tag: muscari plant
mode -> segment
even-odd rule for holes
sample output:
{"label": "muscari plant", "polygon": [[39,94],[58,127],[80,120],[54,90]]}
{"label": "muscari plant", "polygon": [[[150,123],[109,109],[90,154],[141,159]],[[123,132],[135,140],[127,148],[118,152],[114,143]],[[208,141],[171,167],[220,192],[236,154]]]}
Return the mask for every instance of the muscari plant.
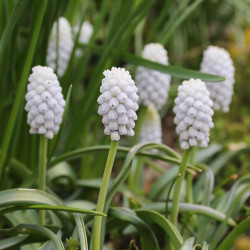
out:
{"label": "muscari plant", "polygon": [[[0,111],[3,118],[1,141],[0,168],[1,187],[0,196],[1,217],[0,242],[1,249],[53,249],[104,249],[109,246],[113,249],[133,248],[148,249],[159,249],[163,247],[174,249],[229,249],[237,236],[249,228],[249,219],[238,218],[249,195],[249,176],[243,176],[234,182],[230,189],[223,189],[230,179],[214,187],[214,179],[226,162],[243,153],[249,152],[249,146],[234,152],[225,152],[220,145],[212,142],[209,146],[209,132],[216,120],[212,121],[213,109],[218,110],[212,105],[216,100],[210,86],[224,86],[224,93],[231,97],[221,104],[222,108],[231,102],[233,81],[226,82],[233,78],[234,71],[231,60],[227,55],[225,64],[218,60],[217,51],[210,54],[207,60],[205,51],[201,72],[170,66],[164,46],[177,28],[202,2],[197,0],[187,7],[188,1],[184,1],[175,11],[174,3],[167,3],[161,11],[149,34],[147,44],[154,39],[162,44],[149,43],[145,46],[141,57],[129,52],[128,45],[134,34],[137,55],[142,49],[142,30],[147,27],[147,14],[155,1],[118,1],[102,1],[100,6],[85,2],[76,1],[82,7],[80,17],[77,21],[77,4],[73,1],[34,1],[30,10],[28,1],[12,1],[1,3],[1,11],[6,13],[5,27],[1,27],[0,56],[2,78],[1,95],[14,103],[11,107],[2,103]],[[157,109],[162,113],[167,101],[175,104],[174,108],[176,129],[183,154],[161,143],[161,131],[160,118]],[[162,176],[152,184],[149,194],[143,191],[142,177],[149,167]],[[87,10],[95,11],[93,30],[89,29],[85,37],[91,36],[90,40],[81,40]],[[175,102],[168,98],[171,77],[189,79],[179,86]],[[126,69],[117,67],[129,63],[138,66],[134,81]],[[3,63],[4,58],[11,58],[16,68],[10,76]],[[166,13],[172,13],[180,19],[174,23],[171,16],[162,30],[161,25],[166,18]],[[25,53],[24,64],[17,67],[20,57]],[[159,162],[171,164],[171,168],[165,170]],[[17,36],[23,39],[22,46],[18,46]],[[104,134],[100,128],[101,121],[105,127]],[[131,142],[122,136],[134,137]],[[7,9],[15,6],[11,15]],[[13,93],[6,87],[10,82]],[[138,109],[139,119],[135,125]],[[149,107],[140,110],[143,105]],[[153,132],[150,137],[150,125]],[[29,25],[30,19],[34,25]]]}

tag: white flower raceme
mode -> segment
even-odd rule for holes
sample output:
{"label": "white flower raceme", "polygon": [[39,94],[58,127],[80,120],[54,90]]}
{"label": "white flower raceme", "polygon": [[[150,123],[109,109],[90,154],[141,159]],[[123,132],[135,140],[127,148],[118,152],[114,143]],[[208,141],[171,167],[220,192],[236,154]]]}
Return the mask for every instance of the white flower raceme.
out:
{"label": "white flower raceme", "polygon": [[105,70],[103,74],[105,76],[102,81],[102,84],[100,88],[101,95],[99,97],[97,101],[100,105],[98,111],[99,114],[103,116],[102,122],[105,127],[104,133],[107,135],[111,135],[111,140],[117,141],[120,139],[120,135],[124,135],[133,136],[134,134],[135,120],[137,120],[136,112],[139,107],[137,103],[139,98],[137,94],[137,88],[129,72],[122,68],[111,67],[113,68],[110,70]]}
{"label": "white flower raceme", "polygon": [[[73,47],[73,43],[71,27],[69,23],[66,18],[62,17],[60,17],[57,22],[54,23],[50,36],[47,53],[46,62],[47,60],[47,65],[53,69],[54,70],[56,69],[57,51],[57,41],[58,43],[58,55],[57,68],[58,66],[57,72],[59,77],[62,77],[66,70],[68,66],[69,59],[70,59]],[[57,30],[58,29],[58,39],[57,36]],[[58,24],[58,28],[57,28],[57,24]]]}
{"label": "white flower raceme", "polygon": [[160,116],[157,109],[155,108],[154,104],[150,104],[147,109],[145,117],[142,124],[140,133],[139,140],[141,142],[149,142],[162,143],[162,134],[161,121]]}
{"label": "white flower raceme", "polygon": [[201,65],[201,72],[219,75],[223,76],[227,79],[222,82],[206,82],[207,87],[211,94],[211,98],[214,103],[213,107],[216,111],[220,109],[224,112],[228,112],[232,97],[233,93],[233,87],[235,82],[234,75],[235,70],[232,59],[231,60],[229,53],[225,49],[214,46],[210,46],[203,52],[203,59]]}
{"label": "white flower raceme", "polygon": [[[80,43],[87,44],[89,41],[93,33],[93,27],[90,23],[89,21],[84,21],[81,27],[81,30],[80,27],[80,25],[76,25],[74,28],[74,35],[76,36],[78,34],[79,30],[80,29],[79,40]],[[82,55],[82,51],[81,49],[77,49],[76,52],[76,56],[79,57]]]}
{"label": "white flower raceme", "polygon": [[36,66],[32,68],[32,73],[29,77],[29,83],[27,87],[27,93],[25,97],[27,102],[25,108],[28,113],[28,119],[27,121],[30,126],[30,134],[43,134],[47,139],[52,139],[59,130],[60,125],[62,121],[62,116],[64,111],[65,101],[62,94],[62,89],[60,86],[57,76],[53,72],[51,68],[44,66]]}
{"label": "white flower raceme", "polygon": [[175,100],[174,112],[176,115],[173,122],[177,125],[176,130],[177,134],[179,134],[180,145],[183,150],[187,149],[190,147],[199,145],[201,147],[206,147],[208,146],[210,130],[214,125],[212,119],[214,113],[212,109],[213,101],[209,98],[210,94],[206,87],[205,83],[198,79],[191,79],[188,81],[183,81],[182,85],[178,86],[178,95]]}
{"label": "white flower raceme", "polygon": [[[138,93],[140,98],[140,102],[147,106],[153,102],[157,109],[160,110],[166,102],[168,97],[168,94],[170,87],[171,76],[167,74],[154,70],[149,69],[141,66],[140,65],[137,69],[135,80],[136,84],[138,87]],[[145,46],[142,53],[142,57],[149,60],[166,65],[168,65],[168,59],[167,52],[161,44],[157,43],[150,43]]]}

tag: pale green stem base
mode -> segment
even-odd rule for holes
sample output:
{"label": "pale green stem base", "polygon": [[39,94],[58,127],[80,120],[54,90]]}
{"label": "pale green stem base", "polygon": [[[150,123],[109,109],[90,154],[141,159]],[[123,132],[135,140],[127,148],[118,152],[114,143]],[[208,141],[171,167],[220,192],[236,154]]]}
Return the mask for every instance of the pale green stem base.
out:
{"label": "pale green stem base", "polygon": [[[96,211],[101,212],[103,212],[104,208],[109,181],[111,174],[112,169],[117,150],[118,142],[112,141],[111,140],[111,144],[106,164],[104,171],[102,182],[99,194]],[[93,250],[100,250],[101,228],[103,218],[100,216],[95,216],[93,230]]]}
{"label": "pale green stem base", "polygon": [[[47,190],[46,189],[46,176],[47,158],[47,144],[48,140],[42,135],[40,136],[39,155],[39,176],[38,188],[43,191]],[[45,212],[46,211],[42,210],[39,212],[40,224],[43,225],[45,224]]]}

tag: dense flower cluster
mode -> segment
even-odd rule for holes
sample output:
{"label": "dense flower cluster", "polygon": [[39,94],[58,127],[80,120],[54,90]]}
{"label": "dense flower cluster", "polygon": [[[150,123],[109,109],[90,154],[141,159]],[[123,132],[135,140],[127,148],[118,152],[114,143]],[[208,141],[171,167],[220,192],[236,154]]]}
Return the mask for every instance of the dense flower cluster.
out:
{"label": "dense flower cluster", "polygon": [[64,109],[65,103],[62,93],[62,89],[60,86],[57,76],[53,72],[51,68],[44,66],[36,66],[32,68],[33,73],[29,77],[29,83],[27,87],[27,93],[25,97],[27,102],[25,108],[28,113],[28,119],[27,121],[30,126],[30,134],[43,134],[47,139],[52,139],[59,130],[60,125],[62,121],[62,117]]}
{"label": "dense flower cluster", "polygon": [[208,146],[210,130],[214,125],[212,119],[213,113],[214,113],[211,107],[213,106],[213,101],[209,98],[210,94],[206,87],[205,83],[198,79],[191,79],[188,81],[183,81],[182,85],[178,86],[178,95],[175,100],[174,112],[176,115],[173,122],[177,125],[176,131],[179,135],[180,145],[182,149],[187,149],[190,147],[199,145],[201,147],[206,147]]}
{"label": "dense flower cluster", "polygon": [[[135,79],[136,84],[138,87],[138,93],[140,98],[140,102],[147,106],[151,103],[154,103],[155,107],[160,110],[166,102],[168,97],[168,93],[170,86],[171,76],[167,74],[158,71],[145,68],[146,67],[138,66]],[[166,65],[168,65],[168,59],[167,52],[161,44],[155,43],[150,43],[144,47],[144,49],[142,53],[142,57],[149,60]]]}
{"label": "dense flower cluster", "polygon": [[[79,30],[80,29],[79,40],[80,43],[87,44],[89,41],[93,33],[93,27],[90,23],[89,21],[84,21],[81,27],[81,30],[80,27],[80,25],[76,25],[74,28],[74,35],[76,36],[78,34]],[[76,52],[76,56],[79,57],[82,55],[82,51],[81,49],[77,49]]]}
{"label": "dense flower cluster", "polygon": [[[66,18],[62,17],[60,17],[57,22],[54,23],[50,36],[47,53],[47,59],[46,57],[47,65],[50,67],[54,70],[56,70],[56,63],[57,65],[57,72],[59,77],[62,77],[66,70],[68,65],[69,59],[70,59],[73,47],[73,43],[71,27],[69,23]],[[58,56],[57,53],[57,49],[58,48]],[[58,38],[57,35],[57,31],[58,33]],[[58,47],[57,47],[57,43],[58,43]]]}
{"label": "dense flower cluster", "polygon": [[213,107],[216,111],[220,109],[224,112],[229,112],[229,107],[234,90],[233,91],[234,82],[235,84],[234,73],[235,71],[232,59],[231,60],[229,53],[225,49],[214,46],[209,46],[204,52],[202,61],[201,66],[201,72],[212,74],[220,75],[225,77],[226,79],[225,81],[216,83],[214,82],[206,82],[207,87],[211,94],[211,98],[214,103]]}
{"label": "dense flower cluster", "polygon": [[139,139],[140,142],[149,142],[162,143],[162,134],[161,121],[160,116],[157,109],[155,108],[154,104],[150,104],[147,109],[147,110],[141,129]]}
{"label": "dense flower cluster", "polygon": [[104,76],[100,90],[101,94],[97,100],[100,105],[98,111],[99,114],[103,116],[102,122],[105,127],[104,133],[107,135],[111,135],[111,139],[115,141],[119,140],[121,135],[125,135],[132,136],[134,135],[135,120],[137,120],[136,112],[139,107],[137,103],[139,98],[137,94],[137,88],[129,72],[122,68],[111,67],[113,69],[104,71]]}

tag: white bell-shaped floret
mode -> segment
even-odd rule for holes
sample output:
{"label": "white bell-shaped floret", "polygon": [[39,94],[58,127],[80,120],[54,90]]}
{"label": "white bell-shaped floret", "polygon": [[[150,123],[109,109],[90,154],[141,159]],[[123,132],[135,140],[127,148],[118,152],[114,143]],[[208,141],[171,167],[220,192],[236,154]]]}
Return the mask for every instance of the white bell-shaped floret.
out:
{"label": "white bell-shaped floret", "polygon": [[64,111],[65,101],[62,94],[62,89],[60,86],[57,76],[53,72],[52,68],[44,66],[36,66],[32,68],[32,73],[29,77],[29,83],[27,87],[28,91],[25,97],[26,101],[25,109],[28,113],[28,119],[27,121],[30,126],[30,134],[43,134],[47,139],[52,139],[59,129],[60,125],[62,121],[62,116]]}
{"label": "white bell-shaped floret", "polygon": [[[73,47],[73,43],[71,26],[70,25],[67,19],[63,17],[59,17],[58,22],[54,22],[50,36],[49,41],[46,60],[47,61],[47,65],[53,69],[55,71],[57,65],[57,72],[59,77],[63,76],[68,66],[68,63],[70,59]],[[58,38],[57,35],[57,31],[58,33]]]}
{"label": "white bell-shaped floret", "polygon": [[103,74],[105,76],[102,81],[102,84],[100,88],[101,95],[99,97],[97,101],[100,105],[98,111],[99,114],[103,116],[102,122],[105,128],[103,132],[107,135],[111,135],[111,139],[115,141],[119,140],[121,135],[125,135],[132,136],[134,135],[135,120],[137,120],[136,112],[139,107],[137,102],[139,98],[137,94],[137,88],[129,72],[122,68],[111,67],[113,68],[110,70],[105,70]]}
{"label": "white bell-shaped floret", "polygon": [[214,125],[212,120],[213,112],[212,108],[213,102],[210,98],[210,94],[206,87],[205,83],[198,79],[191,79],[188,81],[183,81],[182,85],[178,86],[178,95],[175,100],[175,104],[174,111],[175,115],[174,122],[177,126],[176,131],[179,136],[180,144],[181,148],[185,150],[191,147],[195,146],[206,147],[208,146],[210,130]]}
{"label": "white bell-shaped floret", "polygon": [[[170,87],[171,76],[167,74],[154,70],[149,69],[141,66],[138,66],[136,74],[135,81],[138,88],[138,93],[140,98],[140,102],[147,107],[150,103],[154,103],[155,107],[160,110],[166,102],[168,98],[168,94]],[[157,43],[150,43],[144,47],[144,49],[142,53],[142,57],[149,60],[166,65],[168,65],[168,59],[167,52],[161,44]]]}
{"label": "white bell-shaped floret", "polygon": [[235,70],[232,59],[231,60],[230,55],[225,49],[215,46],[210,46],[204,51],[201,66],[201,72],[206,73],[224,76],[225,80],[221,82],[206,82],[207,87],[210,92],[211,96],[210,96],[214,103],[213,108],[215,110],[220,110],[220,109],[224,112],[228,112],[234,90],[233,88],[235,81],[234,76]]}

